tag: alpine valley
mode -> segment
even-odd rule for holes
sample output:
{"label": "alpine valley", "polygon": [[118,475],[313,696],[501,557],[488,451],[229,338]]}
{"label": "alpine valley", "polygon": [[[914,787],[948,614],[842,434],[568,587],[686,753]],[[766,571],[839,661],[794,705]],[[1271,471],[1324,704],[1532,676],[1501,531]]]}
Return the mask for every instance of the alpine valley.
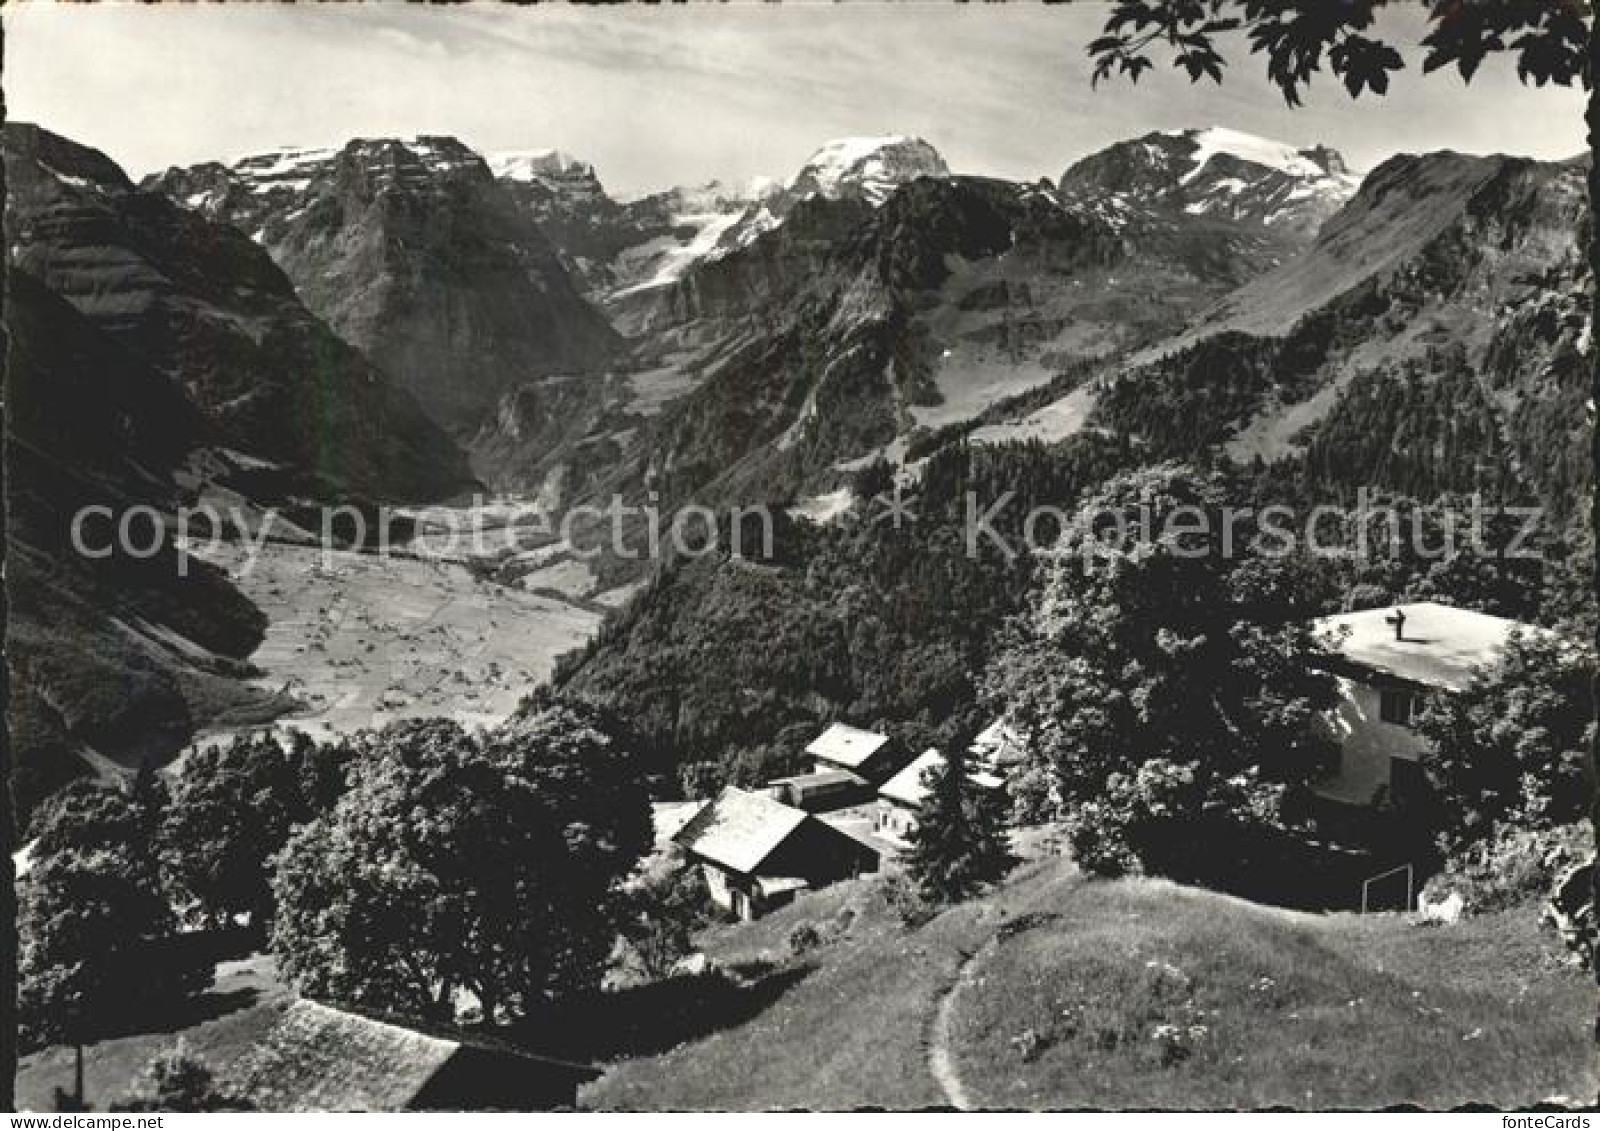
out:
{"label": "alpine valley", "polygon": [[[1545,507],[1563,553],[1593,544],[1587,524],[1587,217],[1581,165],[1439,152],[1395,156],[1362,173],[1326,146],[1285,144],[1217,127],[1136,136],[1020,183],[953,168],[925,139],[896,136],[829,140],[785,178],[682,186],[620,199],[582,157],[547,149],[478,153],[456,137],[358,138],[333,148],[272,150],[131,179],[106,156],[36,125],[6,126],[13,700],[22,811],[75,775],[122,775],[175,758],[195,740],[273,720],[336,732],[395,718],[445,714],[493,723],[542,682],[620,709],[649,752],[658,795],[674,796],[685,768],[739,782],[795,761],[799,734],[840,715],[941,732],[949,703],[973,704],[996,633],[1029,591],[1028,565],[959,554],[958,489],[978,483],[1066,506],[1115,472],[1177,459],[1224,470],[1264,499],[1375,488],[1425,499],[1465,492]],[[724,553],[654,562],[617,550],[591,557],[575,540],[601,528],[593,518],[491,554],[376,559],[365,545],[318,546],[307,516],[325,505],[406,507],[408,537],[424,537],[427,505],[484,514],[527,502],[554,519],[615,500],[666,508],[771,505],[780,514],[776,554],[760,563]],[[202,499],[229,505],[238,519],[208,550],[85,560],[70,547],[71,516],[90,503],[153,508],[167,522]],[[916,545],[873,522],[874,498],[893,490],[923,507]],[[239,549],[270,510],[279,518],[249,570]],[[1554,580],[1541,617],[1570,613]]]}

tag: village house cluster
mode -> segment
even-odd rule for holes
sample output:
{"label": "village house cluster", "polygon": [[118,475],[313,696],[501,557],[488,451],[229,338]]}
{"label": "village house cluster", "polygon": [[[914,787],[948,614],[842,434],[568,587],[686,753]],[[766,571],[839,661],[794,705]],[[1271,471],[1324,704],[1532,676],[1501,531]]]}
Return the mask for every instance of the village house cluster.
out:
{"label": "village house cluster", "polygon": [[[812,768],[753,789],[729,788],[700,806],[671,838],[703,871],[712,900],[741,919],[752,919],[792,901],[798,894],[876,870],[907,843],[924,816],[929,771],[942,765],[944,754],[933,748],[912,756],[891,736],[837,722],[826,727],[806,748]],[[534,1055],[479,1036],[428,1032],[413,1025],[302,1000],[295,1002],[236,1070],[240,1090],[261,1106],[276,1110],[374,1110],[449,1109],[473,1103],[527,1111],[574,1105],[579,1087],[598,1073],[592,1067]],[[1338,682],[1340,700],[1323,721],[1340,743],[1340,762],[1316,788],[1324,803],[1357,809],[1369,806],[1385,792],[1402,793],[1419,785],[1425,743],[1411,727],[1421,696],[1462,690],[1477,667],[1492,663],[1513,632],[1542,633],[1538,628],[1469,610],[1427,602],[1334,615],[1315,622],[1335,645],[1330,667]],[[1004,791],[1027,757],[1027,739],[999,718],[973,739],[967,754],[968,780],[977,789]]]}
{"label": "village house cluster", "polygon": [[[703,870],[712,900],[742,919],[750,919],[793,900],[795,894],[878,869],[885,855],[905,846],[920,817],[929,771],[942,764],[943,754],[931,748],[913,758],[894,737],[841,723],[832,723],[805,749],[813,767],[804,773],[771,780],[757,791],[730,787],[702,807],[672,839]],[[1022,745],[1002,719],[980,733],[968,752],[969,779],[978,789],[1003,790],[1007,773],[1022,759]]]}
{"label": "village house cluster", "polygon": [[[913,757],[892,736],[835,722],[805,749],[813,764],[807,772],[775,779],[754,791],[731,786],[701,808],[671,839],[703,870],[713,901],[742,919],[750,919],[793,900],[797,893],[877,870],[886,856],[906,847],[923,815],[930,771],[943,764],[944,754],[931,748]],[[1314,789],[1326,805],[1365,808],[1386,795],[1400,800],[1420,787],[1424,741],[1413,729],[1413,717],[1424,695],[1462,690],[1475,668],[1490,664],[1513,632],[1544,633],[1546,629],[1430,601],[1321,617],[1314,626],[1334,644],[1331,672],[1337,677],[1339,702],[1323,721],[1341,749],[1338,764]],[[1002,792],[1026,757],[1026,739],[1002,718],[996,720],[973,740],[966,761],[972,787]]]}

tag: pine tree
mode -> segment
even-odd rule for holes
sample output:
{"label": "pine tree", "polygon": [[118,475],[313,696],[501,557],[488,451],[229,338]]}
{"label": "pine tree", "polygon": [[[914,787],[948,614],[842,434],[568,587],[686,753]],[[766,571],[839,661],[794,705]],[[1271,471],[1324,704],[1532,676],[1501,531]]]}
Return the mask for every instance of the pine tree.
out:
{"label": "pine tree", "polygon": [[931,902],[957,902],[971,897],[1002,876],[1010,862],[1001,806],[991,792],[974,784],[967,774],[964,742],[951,745],[951,753],[923,774],[928,789],[917,825],[911,834],[906,866],[924,898]]}

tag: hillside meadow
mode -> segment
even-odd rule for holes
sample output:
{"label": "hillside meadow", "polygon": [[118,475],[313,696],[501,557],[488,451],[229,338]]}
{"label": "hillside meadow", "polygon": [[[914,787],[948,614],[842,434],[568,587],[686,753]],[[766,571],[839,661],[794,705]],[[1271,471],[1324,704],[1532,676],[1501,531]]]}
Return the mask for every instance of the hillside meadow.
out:
{"label": "hillside meadow", "polygon": [[[965,1105],[985,1108],[1366,1108],[1403,1104],[1439,1108],[1474,1102],[1516,1107],[1558,1098],[1581,1102],[1600,1087],[1590,1036],[1595,1000],[1594,984],[1570,966],[1531,906],[1449,926],[1425,926],[1409,915],[1308,914],[1281,910],[1159,880],[1090,881],[1061,859],[1028,864],[1003,888],[908,930],[885,902],[881,877],[835,886],[753,924],[715,928],[704,941],[707,954],[730,970],[757,968],[786,987],[756,1016],[661,1053],[618,1062],[582,1095],[585,1106],[603,1109],[897,1108],[953,1105],[950,1073]],[[792,955],[788,936],[801,923],[816,926],[823,945]]]}

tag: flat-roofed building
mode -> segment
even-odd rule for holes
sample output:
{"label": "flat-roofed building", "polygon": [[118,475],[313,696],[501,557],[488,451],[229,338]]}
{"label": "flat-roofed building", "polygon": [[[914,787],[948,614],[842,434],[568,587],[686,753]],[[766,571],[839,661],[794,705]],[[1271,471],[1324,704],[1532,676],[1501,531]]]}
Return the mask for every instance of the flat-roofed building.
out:
{"label": "flat-roofed building", "polygon": [[1315,621],[1316,629],[1332,637],[1336,655],[1330,667],[1338,679],[1340,700],[1325,720],[1340,747],[1339,767],[1315,788],[1321,796],[1341,803],[1369,805],[1382,789],[1402,798],[1419,788],[1426,742],[1414,729],[1414,718],[1428,694],[1456,692],[1466,687],[1475,669],[1495,663],[1501,649],[1514,632],[1546,634],[1547,630],[1505,618],[1433,602],[1419,602],[1328,616]]}

